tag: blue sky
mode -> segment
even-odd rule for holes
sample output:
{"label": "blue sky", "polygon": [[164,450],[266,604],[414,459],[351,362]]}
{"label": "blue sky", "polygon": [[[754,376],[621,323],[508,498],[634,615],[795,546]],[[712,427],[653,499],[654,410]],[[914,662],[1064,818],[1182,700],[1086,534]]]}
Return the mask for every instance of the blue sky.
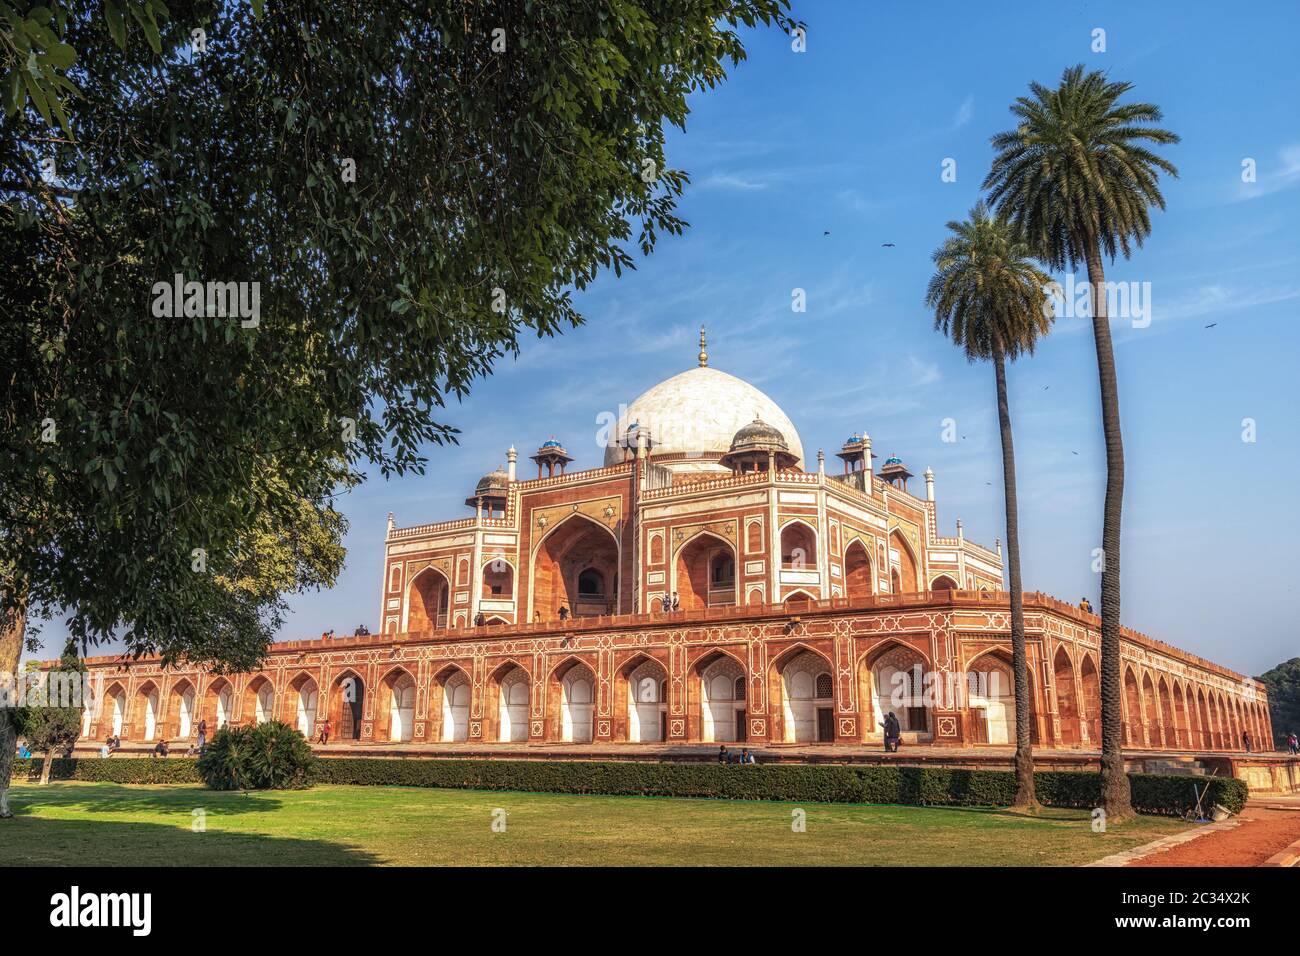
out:
{"label": "blue sky", "polygon": [[[1203,5],[1068,3],[1032,5],[1032,13],[999,17],[968,3],[906,4],[805,0],[794,7],[808,25],[807,53],[792,53],[789,38],[771,31],[746,35],[750,56],[721,88],[694,96],[686,133],[671,135],[668,162],[693,177],[679,210],[692,226],[621,278],[604,277],[578,299],[588,324],[558,339],[532,342],[443,417],[464,432],[459,446],[431,449],[428,474],[386,482],[376,474],[343,503],[351,522],[347,567],[334,590],[298,597],[283,640],[377,624],[384,524],[390,510],[401,526],[462,516],[464,497],[513,442],[523,458],[552,434],[563,440],[581,468],[600,465],[597,417],[694,363],[699,324],[707,325],[711,364],[762,387],[795,422],[811,460],[820,446],[830,457],[850,431],[866,429],[881,457],[897,453],[917,471],[935,469],[941,534],[952,534],[960,516],[969,537],[989,545],[1005,533],[992,368],[970,364],[935,331],[922,303],[933,250],[976,200],[992,154],[987,138],[1012,125],[1007,106],[1033,79],[1052,85],[1066,66],[1080,62],[1136,84],[1132,96],[1158,104],[1182,143],[1165,151],[1182,175],[1163,184],[1168,207],[1143,250],[1108,267],[1108,279],[1151,284],[1151,325],[1114,324],[1127,462],[1123,558],[1124,624],[1252,675],[1300,653],[1295,611],[1300,512],[1293,497],[1300,456],[1300,267],[1300,128],[1294,55],[1300,11],[1295,3],[1253,4],[1248,11]],[[1104,472],[1094,354],[1087,320],[1064,317],[1037,355],[1010,369],[1011,407],[1016,434],[1025,586],[1073,601],[1099,595],[1090,555],[1099,544]],[[793,288],[807,291],[807,313],[790,311]],[[940,440],[944,418],[956,419],[958,442]],[[1242,442],[1242,419],[1256,421],[1257,441]],[[1241,182],[1245,158],[1255,159],[1257,182]],[[943,160],[956,160],[956,182],[941,181]],[[1095,28],[1105,29],[1106,53],[1092,52]],[[48,625],[47,652],[62,628]]]}

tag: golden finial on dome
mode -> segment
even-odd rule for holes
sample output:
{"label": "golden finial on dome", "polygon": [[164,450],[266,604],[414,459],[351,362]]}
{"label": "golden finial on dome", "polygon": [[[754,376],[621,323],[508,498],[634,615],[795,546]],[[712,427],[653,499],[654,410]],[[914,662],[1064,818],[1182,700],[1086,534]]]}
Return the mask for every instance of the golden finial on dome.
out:
{"label": "golden finial on dome", "polygon": [[707,367],[708,361],[708,355],[706,349],[706,345],[705,326],[701,324],[699,340],[700,350],[698,356],[699,367]]}

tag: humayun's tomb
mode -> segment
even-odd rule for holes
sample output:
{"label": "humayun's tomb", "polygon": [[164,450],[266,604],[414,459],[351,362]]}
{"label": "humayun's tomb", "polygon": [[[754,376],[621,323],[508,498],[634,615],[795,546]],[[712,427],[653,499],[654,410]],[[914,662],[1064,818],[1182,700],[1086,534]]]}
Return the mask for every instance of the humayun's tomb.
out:
{"label": "humayun's tomb", "polygon": [[[828,466],[821,451],[808,463],[797,429],[781,409],[756,387],[708,365],[702,332],[698,365],[653,387],[630,404],[610,429],[602,468],[566,470],[572,459],[557,440],[544,441],[531,457],[538,474],[519,474],[516,450],[468,494],[469,517],[404,527],[388,522],[377,634],[275,643],[261,671],[224,677],[151,659],[93,658],[87,663],[104,678],[102,706],[86,717],[89,743],[116,732],[130,750],[164,736],[175,745],[195,736],[200,719],[210,728],[279,718],[316,738],[328,718],[333,746],[399,753],[659,750],[736,741],[779,759],[782,747],[809,755],[817,746],[879,751],[885,712],[898,714],[907,752],[1006,744],[1014,739],[1009,623],[1001,550],[939,533],[934,474],[926,469],[919,492],[905,463],[891,456],[877,469],[869,436],[855,434],[835,453],[843,465]],[[1265,688],[1254,679],[1125,628],[1122,651],[1125,745],[1136,752],[1242,752],[1244,732],[1260,751],[1273,749]],[[1024,596],[1034,742],[1041,748],[1095,752],[1099,745],[1099,618],[1077,606],[1031,591]],[[926,696],[932,685],[957,692]]]}

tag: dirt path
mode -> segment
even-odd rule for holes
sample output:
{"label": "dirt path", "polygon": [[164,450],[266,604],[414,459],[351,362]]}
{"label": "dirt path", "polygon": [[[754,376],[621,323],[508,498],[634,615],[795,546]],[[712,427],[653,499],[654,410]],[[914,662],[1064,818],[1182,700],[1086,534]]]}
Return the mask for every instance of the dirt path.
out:
{"label": "dirt path", "polygon": [[1276,809],[1268,808],[1269,798],[1262,798],[1259,803],[1248,804],[1239,817],[1240,825],[1226,830],[1210,833],[1164,852],[1158,852],[1129,864],[1136,867],[1258,866],[1300,838],[1300,808]]}

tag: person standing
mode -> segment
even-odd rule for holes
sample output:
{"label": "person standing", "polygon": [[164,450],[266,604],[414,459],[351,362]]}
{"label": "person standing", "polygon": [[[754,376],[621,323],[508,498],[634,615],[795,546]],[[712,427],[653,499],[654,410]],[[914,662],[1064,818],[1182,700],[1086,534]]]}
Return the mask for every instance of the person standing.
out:
{"label": "person standing", "polygon": [[201,720],[198,726],[197,748],[200,752],[205,748],[207,733],[206,720]]}
{"label": "person standing", "polygon": [[1290,755],[1295,756],[1300,750],[1300,740],[1294,732],[1293,732],[1288,735],[1287,741]]}
{"label": "person standing", "polygon": [[1252,740],[1249,731],[1243,731],[1242,738],[1243,745],[1246,753],[1252,753]]}

